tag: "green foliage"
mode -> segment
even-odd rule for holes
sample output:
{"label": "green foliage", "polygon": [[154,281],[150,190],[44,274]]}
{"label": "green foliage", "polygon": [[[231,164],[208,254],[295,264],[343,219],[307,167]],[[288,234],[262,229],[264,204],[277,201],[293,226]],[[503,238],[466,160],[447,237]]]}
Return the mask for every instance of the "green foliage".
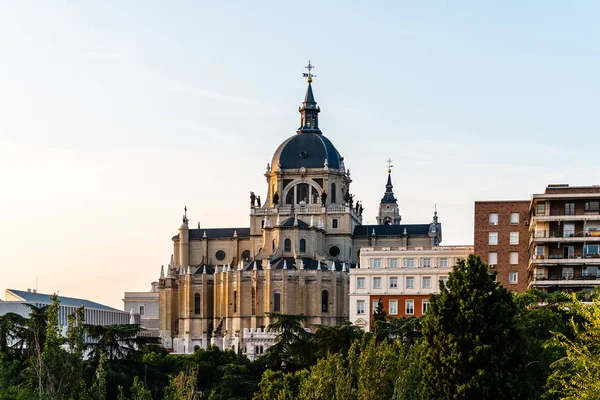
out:
{"label": "green foliage", "polygon": [[164,400],[194,400],[200,398],[201,393],[196,390],[196,380],[197,370],[189,369],[185,371],[182,371],[177,375],[171,378],[168,385],[165,389],[165,393]]}
{"label": "green foliage", "polygon": [[572,315],[568,325],[572,333],[571,337],[563,333],[557,332],[549,346],[557,346],[565,351],[565,356],[551,365],[552,373],[548,380],[548,393],[546,397],[553,396],[565,400],[586,399],[597,399],[600,392],[600,300],[594,298],[593,302],[589,305],[584,304],[572,295],[568,307]]}
{"label": "green foliage", "polygon": [[268,313],[269,317],[275,320],[267,327],[267,331],[276,333],[276,340],[274,345],[270,347],[264,357],[263,362],[270,368],[278,370],[295,371],[303,368],[308,364],[311,357],[311,350],[309,340],[310,334],[305,330],[303,325],[307,318],[305,315],[291,315],[275,313]]}
{"label": "green foliage", "polygon": [[381,298],[379,298],[376,309],[373,314],[371,325],[371,330],[377,337],[377,333],[380,328],[380,326],[386,323],[388,318],[387,312],[384,310],[384,306]]}
{"label": "green foliage", "polygon": [[95,359],[98,359],[100,353],[106,354],[109,361],[126,357],[136,353],[136,346],[141,343],[137,336],[141,329],[139,325],[135,324],[119,324],[117,325],[86,325],[87,335],[97,342],[90,345],[91,352],[90,356]]}
{"label": "green foliage", "polygon": [[428,397],[439,399],[488,399],[521,398],[523,390],[522,373],[523,339],[515,323],[517,310],[511,294],[488,274],[488,269],[478,256],[470,255],[467,260],[461,260],[455,265],[446,285],[441,282],[441,293],[430,297],[430,307],[423,321],[423,336],[427,347],[424,355],[423,374],[423,381]]}
{"label": "green foliage", "polygon": [[262,378],[258,386],[258,390],[254,395],[253,400],[294,400],[299,398],[299,394],[300,384],[307,379],[309,373],[306,369],[292,373],[286,373],[279,371],[266,370],[262,376]]}

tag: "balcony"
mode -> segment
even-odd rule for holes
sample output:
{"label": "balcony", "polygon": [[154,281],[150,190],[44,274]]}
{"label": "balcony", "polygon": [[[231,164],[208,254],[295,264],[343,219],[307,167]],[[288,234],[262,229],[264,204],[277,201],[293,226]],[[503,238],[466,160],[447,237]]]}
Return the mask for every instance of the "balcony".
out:
{"label": "balcony", "polygon": [[572,264],[576,265],[591,264],[600,264],[600,255],[596,254],[589,254],[584,256],[579,256],[565,257],[562,255],[551,255],[547,256],[541,255],[534,255],[530,261],[530,265],[536,264],[537,265],[545,265]]}
{"label": "balcony", "polygon": [[555,275],[534,275],[534,276],[530,283],[530,287],[542,287],[559,286],[563,287],[600,286],[600,276],[596,275],[580,276],[579,277]]}
{"label": "balcony", "polygon": [[532,217],[533,221],[545,222],[556,221],[569,221],[596,220],[600,220],[600,210],[595,208],[590,208],[585,210],[583,214],[568,214],[546,215],[548,214],[535,215]]}
{"label": "balcony", "polygon": [[583,241],[588,242],[600,242],[600,230],[588,230],[581,232],[567,232],[556,230],[535,230],[532,235],[532,242],[581,242]]}

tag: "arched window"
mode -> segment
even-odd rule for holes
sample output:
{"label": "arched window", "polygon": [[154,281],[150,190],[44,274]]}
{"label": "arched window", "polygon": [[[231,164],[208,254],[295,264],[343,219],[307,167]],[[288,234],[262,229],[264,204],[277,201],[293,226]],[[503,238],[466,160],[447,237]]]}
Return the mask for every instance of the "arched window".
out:
{"label": "arched window", "polygon": [[291,239],[287,238],[286,238],[284,242],[284,251],[289,252],[291,251]]}
{"label": "arched window", "polygon": [[199,293],[196,293],[194,296],[194,314],[196,315],[200,315],[201,311],[200,307],[201,303],[201,298]]}
{"label": "arched window", "polygon": [[233,301],[234,313],[237,313],[237,291],[234,291],[233,294]]}
{"label": "arched window", "polygon": [[256,288],[252,287],[251,294],[252,305],[251,306],[251,315],[255,315],[256,313],[256,294],[255,289]]}
{"label": "arched window", "polygon": [[300,239],[299,246],[299,251],[302,252],[306,252],[306,240],[304,239]]}
{"label": "arched window", "polygon": [[330,202],[335,204],[336,202],[336,187],[335,183],[332,183],[331,185],[330,198]]}
{"label": "arched window", "polygon": [[323,290],[322,293],[322,312],[328,312],[328,292],[327,290]]}
{"label": "arched window", "polygon": [[302,201],[306,202],[304,203],[309,203],[310,199],[309,190],[309,185],[306,183],[301,183],[296,186],[297,193],[296,194],[296,202],[299,203]]}
{"label": "arched window", "polygon": [[279,290],[275,290],[274,292],[273,303],[273,311],[276,312],[281,312],[281,294]]}
{"label": "arched window", "polygon": [[276,241],[274,238],[272,242],[273,251],[275,251],[276,247]]}

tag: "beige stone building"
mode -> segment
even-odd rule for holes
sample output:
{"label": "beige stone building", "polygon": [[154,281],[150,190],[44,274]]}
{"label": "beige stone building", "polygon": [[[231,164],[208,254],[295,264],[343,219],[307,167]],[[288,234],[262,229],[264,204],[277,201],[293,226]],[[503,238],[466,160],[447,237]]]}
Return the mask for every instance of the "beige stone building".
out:
{"label": "beige stone building", "polygon": [[267,185],[265,202],[252,192],[249,211],[250,228],[190,229],[186,210],[178,235],[173,237],[173,254],[170,264],[162,270],[159,282],[159,330],[165,347],[179,353],[188,353],[211,344],[243,351],[251,357],[261,354],[268,346],[264,330],[271,321],[265,313],[305,314],[308,318],[307,329],[314,324],[334,325],[349,319],[349,270],[359,262],[360,248],[364,246],[437,246],[441,240],[441,227],[436,218],[431,223],[419,225],[401,225],[397,202],[393,194],[390,174],[380,209],[380,225],[362,226],[362,205],[354,200],[350,190],[352,180],[337,149],[321,132],[318,121],[319,108],[313,97],[311,74],[308,74],[308,87],[300,111],[301,123],[297,133],[283,142],[276,150],[264,173]]}

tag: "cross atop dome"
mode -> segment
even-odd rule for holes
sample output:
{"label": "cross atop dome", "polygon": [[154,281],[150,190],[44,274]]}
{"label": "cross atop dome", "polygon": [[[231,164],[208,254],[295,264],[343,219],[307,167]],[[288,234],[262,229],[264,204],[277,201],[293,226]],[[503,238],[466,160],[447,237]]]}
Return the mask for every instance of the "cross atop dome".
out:
{"label": "cross atop dome", "polygon": [[308,83],[311,83],[313,77],[315,77],[317,76],[311,73],[311,72],[315,67],[312,65],[310,59],[307,66],[304,67],[308,70],[308,73],[303,73],[303,77],[309,78],[307,80]]}

